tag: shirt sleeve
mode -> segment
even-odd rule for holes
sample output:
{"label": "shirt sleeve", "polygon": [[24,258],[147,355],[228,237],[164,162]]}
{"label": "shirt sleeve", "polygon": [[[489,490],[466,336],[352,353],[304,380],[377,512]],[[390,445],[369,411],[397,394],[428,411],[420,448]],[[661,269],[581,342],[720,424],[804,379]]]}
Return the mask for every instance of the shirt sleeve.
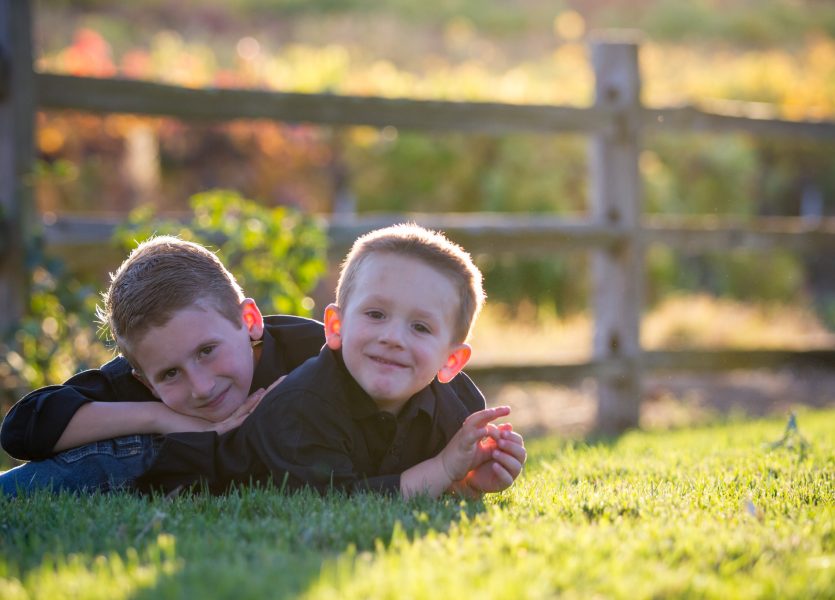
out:
{"label": "shirt sleeve", "polygon": [[99,369],[85,371],[74,376],[61,385],[46,386],[30,393],[20,400],[9,410],[0,429],[0,444],[7,453],[20,460],[41,460],[53,455],[53,448],[78,409],[88,402],[151,401],[156,400],[147,389],[132,376],[129,364],[124,358],[118,357]]}

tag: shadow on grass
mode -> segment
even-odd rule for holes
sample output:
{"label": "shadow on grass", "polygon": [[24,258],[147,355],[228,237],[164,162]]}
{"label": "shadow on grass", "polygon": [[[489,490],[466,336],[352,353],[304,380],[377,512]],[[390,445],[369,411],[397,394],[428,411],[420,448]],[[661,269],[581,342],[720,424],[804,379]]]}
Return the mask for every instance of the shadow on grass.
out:
{"label": "shadow on grass", "polygon": [[107,590],[108,585],[130,590],[130,598],[199,596],[218,597],[292,597],[315,584],[325,564],[363,552],[375,552],[390,546],[393,536],[403,535],[412,540],[433,532],[445,532],[465,515],[469,519],[485,509],[481,502],[464,503],[450,498],[436,500],[420,497],[408,501],[371,494],[361,494],[349,497],[334,491],[323,496],[308,490],[284,494],[274,489],[239,488],[224,495],[188,494],[170,499],[159,497],[145,499],[125,494],[79,496],[39,494],[14,500],[0,499],[0,554],[6,575],[24,584],[32,596],[65,578]]}

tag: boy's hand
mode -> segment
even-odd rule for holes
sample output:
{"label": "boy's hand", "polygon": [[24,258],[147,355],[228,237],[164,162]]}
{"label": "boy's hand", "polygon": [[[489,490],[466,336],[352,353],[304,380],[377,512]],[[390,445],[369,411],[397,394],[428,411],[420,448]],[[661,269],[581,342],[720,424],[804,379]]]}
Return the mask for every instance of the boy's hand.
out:
{"label": "boy's hand", "polygon": [[469,472],[463,480],[452,487],[458,492],[469,497],[477,497],[484,493],[501,491],[510,487],[521,472],[526,459],[526,450],[524,446],[524,441],[521,435],[513,431],[511,424],[502,424],[497,427],[495,432],[491,432],[490,459],[484,462]]}
{"label": "boy's hand", "polygon": [[263,398],[287,376],[282,376],[265,389],[256,390],[230,415],[221,421],[215,422],[175,412],[161,403],[158,409],[166,412],[162,418],[157,418],[161,425],[159,433],[196,432],[214,431],[220,434],[227,432],[240,426],[255,409]]}
{"label": "boy's hand", "polygon": [[510,408],[506,406],[498,406],[473,413],[465,420],[460,429],[441,452],[440,457],[445,473],[452,483],[465,478],[470,470],[482,463],[490,456],[486,451],[491,445],[490,441],[481,442],[491,434],[490,421],[506,416],[510,413]]}
{"label": "boy's hand", "polygon": [[206,430],[216,432],[222,434],[238,427],[244,422],[260,403],[262,399],[286,377],[286,375],[280,377],[265,389],[263,388],[259,389],[254,392],[245,400],[243,404],[224,420],[216,423],[212,423]]}

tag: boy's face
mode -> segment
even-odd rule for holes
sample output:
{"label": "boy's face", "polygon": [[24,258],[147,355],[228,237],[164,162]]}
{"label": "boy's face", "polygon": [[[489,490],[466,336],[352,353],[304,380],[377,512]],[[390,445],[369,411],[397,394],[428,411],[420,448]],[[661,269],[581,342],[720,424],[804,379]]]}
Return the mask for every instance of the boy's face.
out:
{"label": "boy's face", "polygon": [[455,376],[469,358],[470,350],[466,344],[452,343],[453,321],[460,302],[455,286],[446,275],[418,260],[394,254],[376,253],[367,257],[361,266],[346,307],[329,306],[326,312],[326,329],[329,348],[341,348],[344,362],[350,373],[381,409],[396,413],[409,398],[431,382],[436,374],[445,381]]}
{"label": "boy's face", "polygon": [[250,340],[260,339],[263,332],[263,320],[255,302],[248,298],[241,305],[242,320],[238,327],[207,303],[197,303],[191,307],[175,312],[165,325],[152,328],[134,345],[131,352],[139,370],[138,377],[166,405],[177,412],[215,422],[222,421],[233,413],[248,397],[254,371],[254,358]]}

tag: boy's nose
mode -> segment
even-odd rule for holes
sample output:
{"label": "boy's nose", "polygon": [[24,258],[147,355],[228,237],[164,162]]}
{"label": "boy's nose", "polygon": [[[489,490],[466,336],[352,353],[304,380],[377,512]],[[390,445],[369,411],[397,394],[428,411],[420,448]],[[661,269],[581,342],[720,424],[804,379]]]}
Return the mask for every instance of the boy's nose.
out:
{"label": "boy's nose", "polygon": [[189,378],[192,395],[195,398],[205,398],[210,397],[214,387],[214,379],[207,370],[198,368],[189,372]]}
{"label": "boy's nose", "polygon": [[379,338],[382,343],[399,346],[403,344],[403,326],[400,324],[393,321],[390,321],[381,328]]}

